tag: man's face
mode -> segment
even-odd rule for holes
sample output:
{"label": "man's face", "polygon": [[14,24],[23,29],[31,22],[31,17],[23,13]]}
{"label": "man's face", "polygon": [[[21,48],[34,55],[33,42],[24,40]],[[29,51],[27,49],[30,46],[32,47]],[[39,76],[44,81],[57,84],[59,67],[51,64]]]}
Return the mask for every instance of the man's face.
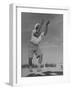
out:
{"label": "man's face", "polygon": [[39,24],[36,28],[36,32],[40,32],[40,26]]}

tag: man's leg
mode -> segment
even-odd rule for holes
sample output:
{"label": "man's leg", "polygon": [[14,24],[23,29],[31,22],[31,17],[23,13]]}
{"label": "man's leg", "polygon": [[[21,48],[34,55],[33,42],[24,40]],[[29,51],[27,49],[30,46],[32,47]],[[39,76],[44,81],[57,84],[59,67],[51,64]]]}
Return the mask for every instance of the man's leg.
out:
{"label": "man's leg", "polygon": [[32,71],[32,67],[33,63],[32,62],[34,58],[34,53],[36,56],[37,48],[38,46],[34,44],[30,43],[30,47],[29,54],[29,61],[30,71]]}
{"label": "man's leg", "polygon": [[42,53],[41,55],[37,56],[38,60],[38,70],[36,71],[40,72],[41,70],[41,66],[43,57]]}
{"label": "man's leg", "polygon": [[32,73],[32,59],[34,58],[30,57],[29,58],[29,68]]}
{"label": "man's leg", "polygon": [[41,50],[39,46],[38,49],[37,53],[38,65],[38,70],[36,71],[41,71],[41,66],[43,58],[43,55]]}
{"label": "man's leg", "polygon": [[32,57],[29,57],[29,65],[32,66]]}
{"label": "man's leg", "polygon": [[29,43],[28,52],[28,59],[29,69],[31,73],[32,71],[32,65],[33,53],[33,47],[32,43]]}
{"label": "man's leg", "polygon": [[43,56],[42,54],[40,55],[38,55],[37,58],[39,58],[38,63],[40,63],[41,65]]}

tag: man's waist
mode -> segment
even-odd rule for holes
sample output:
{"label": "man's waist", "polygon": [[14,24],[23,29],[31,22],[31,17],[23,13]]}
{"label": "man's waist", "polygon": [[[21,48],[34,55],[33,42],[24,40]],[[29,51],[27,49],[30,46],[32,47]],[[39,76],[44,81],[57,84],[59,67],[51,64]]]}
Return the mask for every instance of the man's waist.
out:
{"label": "man's waist", "polygon": [[40,45],[38,44],[40,43],[35,43],[31,41],[30,42],[30,43],[36,46]]}

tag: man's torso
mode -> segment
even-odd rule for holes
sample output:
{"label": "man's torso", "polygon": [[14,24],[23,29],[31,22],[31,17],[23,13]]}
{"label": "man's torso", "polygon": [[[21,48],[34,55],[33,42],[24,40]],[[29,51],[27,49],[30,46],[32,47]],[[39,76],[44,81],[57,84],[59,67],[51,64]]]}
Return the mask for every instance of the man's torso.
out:
{"label": "man's torso", "polygon": [[35,44],[39,44],[42,39],[42,37],[44,34],[44,32],[39,32],[37,33],[34,29],[32,33],[31,40],[30,41]]}

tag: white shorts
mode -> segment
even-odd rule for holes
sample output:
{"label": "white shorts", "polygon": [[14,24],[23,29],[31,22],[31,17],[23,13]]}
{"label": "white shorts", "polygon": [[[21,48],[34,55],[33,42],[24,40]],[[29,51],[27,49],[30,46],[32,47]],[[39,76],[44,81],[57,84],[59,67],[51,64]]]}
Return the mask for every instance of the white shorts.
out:
{"label": "white shorts", "polygon": [[40,47],[38,44],[35,44],[31,42],[30,41],[28,49],[28,53],[29,57],[33,57],[33,56],[35,52],[36,56],[38,56],[42,54]]}

